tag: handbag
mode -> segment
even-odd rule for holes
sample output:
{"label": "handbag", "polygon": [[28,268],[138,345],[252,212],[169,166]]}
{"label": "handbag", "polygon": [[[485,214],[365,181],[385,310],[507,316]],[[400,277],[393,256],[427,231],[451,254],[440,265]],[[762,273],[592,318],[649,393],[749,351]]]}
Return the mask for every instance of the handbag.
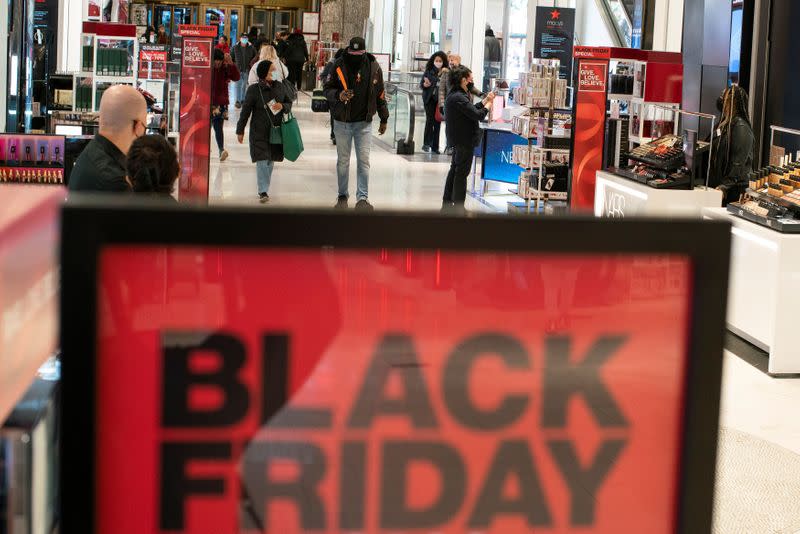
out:
{"label": "handbag", "polygon": [[280,125],[276,126],[273,123],[272,116],[273,114],[269,107],[266,103],[260,84],[258,87],[262,102],[267,115],[270,126],[269,143],[273,145],[279,145],[283,144],[282,131]]}
{"label": "handbag", "polygon": [[290,111],[284,119],[280,127],[282,137],[283,141],[284,157],[290,161],[295,162],[302,153],[304,149],[302,138],[298,122]]}
{"label": "handbag", "polygon": [[435,120],[438,122],[443,122],[444,118],[441,112],[441,107],[437,105],[435,111]]}

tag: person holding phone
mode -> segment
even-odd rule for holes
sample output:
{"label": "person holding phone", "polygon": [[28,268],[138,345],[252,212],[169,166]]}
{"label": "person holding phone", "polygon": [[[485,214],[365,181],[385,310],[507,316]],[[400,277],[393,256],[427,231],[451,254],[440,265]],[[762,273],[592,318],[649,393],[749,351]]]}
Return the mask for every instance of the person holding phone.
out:
{"label": "person holding phone", "polygon": [[456,66],[450,73],[450,84],[452,89],[445,102],[446,126],[447,136],[454,148],[451,165],[444,189],[442,211],[464,212],[466,193],[466,182],[472,166],[474,148],[480,144],[481,134],[479,122],[486,117],[495,98],[495,94],[491,92],[478,104],[472,104],[472,95],[474,84],[472,71],[464,66]]}
{"label": "person holding phone", "polygon": [[243,144],[245,127],[250,119],[249,143],[252,162],[256,163],[259,202],[264,203],[269,201],[269,190],[275,162],[284,161],[283,144],[274,143],[273,128],[280,128],[285,113],[291,111],[292,99],[284,84],[279,81],[278,65],[268,60],[264,60],[257,64],[258,83],[250,86],[246,93],[236,131],[239,144]]}

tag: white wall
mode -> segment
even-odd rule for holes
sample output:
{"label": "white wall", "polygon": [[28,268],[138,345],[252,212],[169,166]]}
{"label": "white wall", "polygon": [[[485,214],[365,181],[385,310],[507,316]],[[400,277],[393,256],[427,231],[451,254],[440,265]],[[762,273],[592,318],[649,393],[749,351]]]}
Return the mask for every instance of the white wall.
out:
{"label": "white wall", "polygon": [[87,0],[60,0],[57,52],[58,61],[57,70],[71,72],[81,70],[81,46],[80,39],[84,15],[87,11]]}
{"label": "white wall", "polygon": [[682,52],[683,28],[683,22],[684,0],[656,0],[655,5],[655,13],[653,43],[653,49],[661,51],[678,52]]}
{"label": "white wall", "polygon": [[370,19],[373,25],[371,38],[367,42],[368,48],[375,53],[391,53],[394,33],[394,0],[370,0]]}

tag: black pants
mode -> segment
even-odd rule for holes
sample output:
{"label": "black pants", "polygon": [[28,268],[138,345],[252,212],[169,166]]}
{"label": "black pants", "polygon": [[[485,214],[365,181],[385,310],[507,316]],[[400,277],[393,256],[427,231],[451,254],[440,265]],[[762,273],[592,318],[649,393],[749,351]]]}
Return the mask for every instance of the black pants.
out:
{"label": "black pants", "polygon": [[335,139],[334,126],[335,121],[333,108],[331,107],[330,112],[329,110],[330,118],[330,137],[332,140]]}
{"label": "black pants", "polygon": [[435,113],[438,102],[437,98],[425,103],[426,119],[423,144],[431,148],[435,152],[439,152],[439,142],[441,123],[435,120]]}
{"label": "black pants", "polygon": [[224,135],[223,131],[224,119],[224,114],[227,110],[227,106],[219,106],[219,114],[215,116],[212,113],[212,125],[215,135],[217,145],[220,153],[224,150]]}
{"label": "black pants", "polygon": [[466,196],[467,178],[470,173],[473,159],[474,147],[456,145],[445,186],[443,198],[443,204],[447,204],[451,203],[457,206],[464,206]]}
{"label": "black pants", "polygon": [[302,71],[303,63],[293,62],[288,62],[287,67],[289,72],[288,79],[290,82],[294,83],[298,91],[300,90],[302,83]]}

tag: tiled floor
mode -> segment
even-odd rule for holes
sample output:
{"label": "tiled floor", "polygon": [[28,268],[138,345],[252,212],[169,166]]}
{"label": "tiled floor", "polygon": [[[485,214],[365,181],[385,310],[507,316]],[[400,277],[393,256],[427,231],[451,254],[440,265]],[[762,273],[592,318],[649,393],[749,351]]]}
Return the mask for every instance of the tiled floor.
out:
{"label": "tiled floor", "polygon": [[[800,398],[800,380],[771,378],[733,354],[726,351],[723,383],[716,523],[714,534],[800,534]],[[284,162],[277,165],[273,176],[270,205],[331,207],[336,201],[336,150],[329,140],[328,115],[311,113],[307,94],[302,96],[294,111],[301,125],[306,151],[296,163]],[[379,209],[436,210],[441,207],[441,194],[449,163],[445,156],[418,155],[411,157],[400,156],[374,142],[371,157],[370,201]],[[248,145],[238,145],[233,132],[237,113],[232,108],[231,119],[226,125],[226,137],[230,158],[221,164],[216,156],[211,161],[211,203],[257,204],[255,166],[250,162]],[[505,211],[506,202],[515,198],[508,195],[494,195],[483,201],[468,197],[467,207],[472,210]],[[355,158],[351,164],[351,195],[355,187]]]}

